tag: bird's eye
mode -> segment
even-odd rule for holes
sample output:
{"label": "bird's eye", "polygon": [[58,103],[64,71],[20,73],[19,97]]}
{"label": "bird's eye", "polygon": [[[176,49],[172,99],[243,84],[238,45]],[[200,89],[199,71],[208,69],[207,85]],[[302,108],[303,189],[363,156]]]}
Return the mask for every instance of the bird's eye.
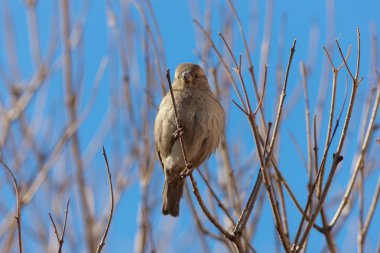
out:
{"label": "bird's eye", "polygon": [[195,78],[198,78],[199,76],[197,72],[195,75]]}

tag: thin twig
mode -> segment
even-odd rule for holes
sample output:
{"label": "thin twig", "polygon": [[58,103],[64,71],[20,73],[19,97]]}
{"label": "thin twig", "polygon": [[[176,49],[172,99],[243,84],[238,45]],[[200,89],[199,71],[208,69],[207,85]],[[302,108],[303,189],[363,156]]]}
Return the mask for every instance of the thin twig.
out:
{"label": "thin twig", "polygon": [[353,173],[346,189],[346,191],[341,202],[339,207],[330,223],[330,226],[334,226],[342,212],[348,201],[348,199],[351,193],[354,186],[356,177],[367,150],[373,133],[376,116],[377,115],[380,103],[380,79],[378,82],[377,96],[376,97],[375,103],[373,107],[371,116],[361,148],[361,150],[358,158],[357,158]]}
{"label": "thin twig", "polygon": [[306,132],[307,140],[307,144],[308,166],[308,176],[309,180],[308,185],[308,190],[310,191],[313,178],[313,172],[312,167],[313,161],[312,142],[311,131],[310,110],[309,100],[308,89],[307,83],[308,75],[304,62],[300,62],[300,67],[301,75],[303,80],[302,81],[304,90],[305,110]]}
{"label": "thin twig", "polygon": [[269,147],[268,157],[270,157],[274,147],[278,132],[283,108],[283,104],[285,99],[287,86],[291,63],[295,52],[296,40],[294,40],[291,50],[288,62],[285,76],[280,100],[278,107],[277,113],[271,140]]}
{"label": "thin twig", "polygon": [[221,54],[217,48],[216,47],[213,41],[210,36],[204,29],[198,21],[194,19],[194,23],[196,24],[206,37],[211,45],[211,46],[217,55],[219,59],[226,71],[227,75],[231,81],[236,92],[238,96],[240,101],[243,105],[244,109],[246,107],[245,103],[237,86],[236,82],[232,76],[228,66],[224,60]]}
{"label": "thin twig", "polygon": [[[332,130],[336,98],[336,91],[338,76],[339,71],[341,67],[343,67],[344,63],[343,63],[338,67],[340,68],[335,68],[335,66],[326,48],[327,47],[323,47],[324,50],[333,70],[333,78],[332,89],[331,100],[329,116],[329,120],[327,133],[325,142],[325,146],[323,156],[323,161],[326,157],[328,152],[328,147],[329,147],[328,143],[330,142],[330,138]],[[321,168],[321,175],[318,182],[317,191],[317,196],[319,199],[322,190],[322,186],[324,175],[325,167],[324,162]],[[350,46],[346,58],[348,61],[348,57],[351,50]]]}
{"label": "thin twig", "polygon": [[[310,217],[306,214],[305,214],[303,209],[302,208],[295,195],[291,189],[289,185],[282,174],[277,165],[272,163],[276,173],[279,178],[287,191],[289,194],[296,207],[302,215],[304,215],[307,221],[310,221]],[[316,230],[321,233],[323,232],[323,228],[320,226],[316,224],[313,225]]]}
{"label": "thin twig", "polygon": [[[262,97],[260,99],[259,92],[257,82],[255,77],[253,64],[252,61],[251,56],[246,38],[246,36],[243,29],[240,18],[236,9],[232,1],[228,0],[228,2],[232,11],[232,12],[236,19],[241,36],[243,41],[244,47],[248,61],[248,67],[251,77],[256,97],[258,101],[262,101],[257,104],[261,105],[257,107],[257,110],[260,110],[261,122],[264,127],[265,124],[265,119],[264,114],[263,107],[261,106],[264,95],[260,96]],[[266,79],[267,64],[264,65],[265,70],[264,77],[264,84]],[[264,94],[264,90],[263,89],[262,94]],[[253,113],[256,114],[257,112]]]}
{"label": "thin twig", "polygon": [[[253,192],[258,192],[255,186],[260,186],[262,181],[263,180],[266,187],[268,196],[271,204],[272,210],[275,220],[276,227],[284,247],[287,252],[288,250],[288,239],[285,234],[282,225],[280,212],[278,206],[277,200],[268,176],[266,170],[270,161],[271,151],[269,151],[267,156],[264,158],[263,154],[260,147],[260,135],[257,128],[255,121],[255,116],[252,112],[250,102],[242,74],[241,70],[242,60],[241,55],[239,55],[239,63],[236,59],[230,47],[224,37],[220,32],[219,35],[224,43],[235,65],[234,69],[238,75],[244,94],[246,102],[248,106],[248,118],[255,141],[259,158],[260,158],[261,170],[263,177],[259,174],[253,190],[251,193],[251,197]],[[285,88],[286,88],[290,66],[294,54],[295,48],[295,41],[294,41],[289,60],[288,67],[284,83]],[[253,207],[253,202],[252,204],[250,198],[246,205],[251,209],[244,209],[249,214]],[[247,218],[244,214],[244,210],[241,216],[243,222]],[[239,238],[241,234],[235,233],[235,238]],[[242,227],[237,231],[243,231],[245,226],[240,226]],[[285,93],[283,91],[283,98],[285,97]],[[245,225],[245,221],[240,224]],[[269,150],[274,147],[272,145]],[[264,83],[266,82],[264,79]]]}
{"label": "thin twig", "polygon": [[[170,71],[168,68],[166,72],[166,77],[168,82],[171,96],[173,104],[175,114],[176,118],[175,116],[177,130],[179,131],[181,124],[180,120],[179,119],[177,110],[174,97],[174,94],[171,82],[170,75]],[[183,171],[186,171],[185,176],[190,172],[191,174],[192,166],[190,163],[188,163],[185,147],[183,139],[182,134],[179,134],[179,138],[182,152],[185,164],[185,170]],[[181,175],[182,177],[182,173],[181,171]]]}
{"label": "thin twig", "polygon": [[[301,239],[299,245],[295,242],[296,251],[298,247],[302,248],[318,215],[318,214],[323,206],[323,204],[328,193],[333,179],[337,168],[340,163],[343,159],[343,156],[341,156],[342,149],[345,141],[352,113],[357,92],[358,85],[362,79],[352,79],[353,84],[352,87],[352,91],[349,104],[347,111],[346,116],[341,135],[336,151],[333,155],[333,161],[331,167],[331,169],[324,188],[321,195],[320,199],[313,214],[311,218],[311,222],[309,222]],[[349,70],[349,68],[346,62],[338,41],[336,41],[342,58],[345,63],[346,68]],[[358,47],[360,47],[360,35],[359,28],[357,32],[358,36]],[[360,62],[360,48],[358,50],[358,62]],[[317,179],[318,179],[321,169],[320,168],[318,172]],[[301,222],[299,227],[302,227],[302,220]],[[308,200],[307,207],[310,203]],[[314,188],[316,181],[313,186]],[[307,211],[307,208],[304,209]]]}
{"label": "thin twig", "polygon": [[61,252],[62,246],[64,241],[64,237],[66,229],[68,214],[68,210],[70,201],[70,197],[67,202],[65,214],[65,218],[62,234],[60,239],[60,243],[59,252]]}
{"label": "thin twig", "polygon": [[[262,172],[260,169],[254,186],[249,197],[246,205],[234,229],[234,234],[241,234],[243,231],[244,227],[245,227],[252,210],[253,210],[253,206],[255,202],[260,191],[261,186],[262,182]],[[269,136],[271,128],[271,123],[269,123],[268,130],[267,129],[266,145],[269,138]]]}
{"label": "thin twig", "polygon": [[224,37],[220,32],[219,35],[226,46],[228,50],[235,65],[234,71],[235,70],[238,74],[238,76],[242,86],[245,98],[245,102],[247,103],[248,109],[249,114],[252,114],[251,106],[250,104],[250,100],[249,100],[245,84],[244,85],[244,80],[242,76],[241,68],[242,60],[241,55],[239,55],[239,62],[238,64],[230,47]]}
{"label": "thin twig", "polygon": [[[282,225],[280,213],[276,199],[273,190],[272,186],[270,184],[269,176],[266,170],[269,166],[271,160],[273,164],[272,154],[274,147],[275,141],[277,138],[277,131],[278,131],[282,113],[288,80],[288,77],[290,72],[290,68],[293,58],[295,51],[296,41],[295,39],[291,48],[287,66],[283,86],[280,101],[278,105],[274,128],[272,135],[271,141],[268,150],[263,151],[266,152],[265,161],[260,158],[261,168],[263,175],[263,180],[266,187],[275,220],[276,227],[278,232],[284,248],[286,252],[289,252],[289,241],[284,232]],[[254,131],[255,139],[256,144],[258,152],[260,152],[259,146],[260,140],[258,133]]]}
{"label": "thin twig", "polygon": [[21,253],[23,252],[22,243],[21,223],[21,205],[20,201],[19,190],[16,177],[14,175],[10,168],[0,159],[0,162],[10,175],[12,177],[14,189],[15,189],[16,201],[16,214],[15,218],[17,223],[18,232],[19,252]]}
{"label": "thin twig", "polygon": [[216,193],[215,192],[212,188],[209,181],[206,178],[201,171],[197,167],[197,170],[201,177],[205,183],[211,194],[214,198],[216,200],[217,204],[223,211],[228,218],[233,224],[235,223],[232,217],[229,213],[227,209],[220,200]]}
{"label": "thin twig", "polygon": [[[234,172],[232,168],[230,154],[225,130],[221,139],[219,148],[223,163],[224,164],[223,169],[225,177],[226,183],[227,189],[226,187],[228,199],[232,206],[235,212],[241,212],[241,198],[236,196],[240,196],[238,189]],[[217,76],[217,65],[211,69],[215,89],[215,93],[218,99],[221,100],[220,87]]]}
{"label": "thin twig", "polygon": [[56,236],[58,242],[60,245],[60,237],[58,231],[58,230],[55,223],[51,213],[49,211],[49,216],[54,229],[54,232]]}
{"label": "thin twig", "polygon": [[224,229],[222,225],[220,225],[218,221],[214,218],[207,208],[199,192],[199,190],[197,186],[197,184],[192,174],[189,175],[193,188],[193,193],[194,193],[199,204],[202,210],[206,216],[217,229],[227,238],[232,241],[233,241],[234,237],[231,233]]}
{"label": "thin twig", "polygon": [[265,64],[264,69],[264,80],[262,89],[262,93],[261,95],[257,106],[253,113],[253,115],[256,115],[260,108],[261,109],[262,109],[262,105],[264,98],[266,89],[267,79],[268,66],[269,65]]}
{"label": "thin twig", "polygon": [[244,110],[235,100],[232,100],[233,103],[247,116],[249,116],[249,113]]}
{"label": "thin twig", "polygon": [[[332,253],[336,253],[337,251],[335,243],[332,235],[331,230],[329,227],[327,215],[326,215],[324,207],[322,207],[321,210],[321,215],[323,227],[323,233],[325,237],[329,250]],[[318,163],[319,165],[318,158],[318,151],[317,130],[317,117],[318,116],[314,115],[314,162],[315,170],[318,171]],[[316,191],[317,197],[320,196],[321,192],[318,192],[318,182],[322,182],[322,174],[323,172],[321,168],[319,177],[317,181],[316,179],[317,185],[317,189]],[[312,207],[309,209],[312,210]]]}
{"label": "thin twig", "polygon": [[61,236],[59,236],[59,233],[53,218],[51,213],[49,211],[49,216],[54,229],[55,235],[56,235],[59,246],[58,253],[61,253],[64,241],[64,237],[66,229],[68,215],[68,211],[70,200],[70,198],[69,198],[66,205],[65,216],[64,224]]}
{"label": "thin twig", "polygon": [[112,183],[111,174],[109,166],[106,152],[104,146],[103,147],[103,154],[106,165],[107,172],[111,198],[111,203],[110,212],[108,220],[107,225],[100,243],[99,244],[97,249],[96,252],[99,253],[101,252],[105,244],[105,241],[109,230],[113,215],[114,207],[114,198],[113,187]]}
{"label": "thin twig", "polygon": [[[201,234],[201,239],[200,237],[201,244],[204,249],[208,248],[207,241],[205,237],[202,235],[206,235],[209,236],[214,239],[222,242],[225,242],[223,241],[227,239],[223,237],[213,233],[208,230],[204,227],[202,222],[199,217],[194,205],[194,204],[190,195],[190,191],[186,183],[185,185],[185,190],[186,198],[187,198],[190,209],[191,212],[195,220],[195,223],[197,228]],[[204,251],[208,252],[210,250],[208,249]]]}

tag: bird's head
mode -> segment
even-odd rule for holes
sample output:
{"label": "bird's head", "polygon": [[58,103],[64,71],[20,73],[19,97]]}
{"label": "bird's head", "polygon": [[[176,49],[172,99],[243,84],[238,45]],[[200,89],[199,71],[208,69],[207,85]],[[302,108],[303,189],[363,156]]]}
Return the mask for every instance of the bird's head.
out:
{"label": "bird's head", "polygon": [[191,88],[189,87],[204,89],[210,89],[210,87],[206,76],[203,69],[198,65],[197,64],[189,63],[183,63],[179,65],[178,65],[175,71],[175,86],[186,88]]}

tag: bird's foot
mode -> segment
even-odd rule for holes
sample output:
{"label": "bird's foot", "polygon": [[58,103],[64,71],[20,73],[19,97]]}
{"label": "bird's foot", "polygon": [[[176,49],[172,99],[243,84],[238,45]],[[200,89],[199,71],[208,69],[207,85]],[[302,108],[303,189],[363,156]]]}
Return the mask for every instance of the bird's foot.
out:
{"label": "bird's foot", "polygon": [[175,140],[184,134],[184,129],[182,125],[181,126],[180,124],[176,130],[172,135],[174,139]]}
{"label": "bird's foot", "polygon": [[180,174],[181,178],[185,178],[186,177],[190,174],[191,174],[194,168],[192,164],[191,163],[187,163],[189,164],[186,164],[185,168]]}

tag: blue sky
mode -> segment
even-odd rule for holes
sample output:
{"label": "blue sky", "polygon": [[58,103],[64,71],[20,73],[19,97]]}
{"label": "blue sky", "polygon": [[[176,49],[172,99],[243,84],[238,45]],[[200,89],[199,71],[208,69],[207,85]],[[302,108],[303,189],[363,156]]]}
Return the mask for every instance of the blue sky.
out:
{"label": "blue sky", "polygon": [[[268,120],[273,119],[275,98],[273,94],[275,90],[277,63],[285,67],[293,40],[297,39],[296,51],[291,69],[286,103],[295,105],[282,127],[283,134],[280,143],[280,162],[301,203],[305,203],[306,198],[305,183],[306,171],[288,134],[295,134],[301,147],[306,148],[306,140],[304,114],[304,102],[301,95],[297,96],[297,86],[301,80],[299,64],[302,60],[313,69],[309,81],[309,91],[311,110],[313,114],[318,97],[318,91],[323,81],[323,74],[331,75],[329,66],[323,70],[326,59],[322,47],[327,45],[337,66],[342,61],[334,44],[337,37],[345,53],[349,45],[354,45],[348,64],[354,68],[356,57],[356,28],[360,27],[362,42],[361,75],[365,77],[358,94],[357,107],[354,111],[354,118],[349,133],[353,140],[346,144],[347,163],[338,173],[332,192],[338,192],[344,189],[350,174],[350,159],[357,150],[357,128],[361,118],[362,107],[370,89],[374,84],[374,76],[371,70],[371,60],[375,58],[370,42],[373,34],[380,34],[380,1],[373,0],[361,1],[348,0],[326,1],[254,1],[242,0],[235,3],[248,39],[252,58],[256,72],[260,71],[260,49],[266,24],[265,15],[269,3],[273,3],[273,16],[270,46],[268,61],[268,88],[265,110]],[[84,50],[83,61],[74,66],[74,75],[79,77],[84,65],[83,84],[90,89],[102,59],[107,55],[109,63],[99,87],[99,93],[104,96],[97,97],[93,111],[78,131],[84,151],[99,127],[111,101],[105,96],[112,92],[112,82],[120,82],[121,69],[120,65],[113,65],[118,53],[112,41],[112,33],[107,25],[106,2],[110,2],[116,14],[117,20],[120,21],[120,3],[116,1],[99,1],[93,0],[88,10],[81,9],[84,1],[71,1],[71,18],[75,21],[83,10],[88,13],[84,26],[83,46]],[[176,65],[182,62],[200,62],[195,50],[205,39],[193,22],[194,18],[202,21],[207,3],[203,1],[152,0],[152,4],[162,36],[167,66],[163,66],[163,75],[166,68],[170,68],[173,75]],[[16,37],[15,45],[20,66],[20,76],[13,77],[7,61],[5,18],[0,18],[0,67],[16,81],[28,79],[36,69],[31,58],[28,36],[27,17],[23,1],[17,0],[13,1],[1,0],[0,8],[9,7],[13,18]],[[140,193],[141,187],[136,180],[125,192],[116,210],[107,243],[106,252],[123,252],[124,248],[133,249]],[[223,105],[230,113],[227,129],[228,137],[234,147],[240,148],[241,154],[233,159],[234,165],[238,164],[253,152],[254,145],[248,123],[241,112],[230,101],[237,98],[235,92],[231,90],[231,97],[224,99]],[[160,236],[163,230],[172,229],[174,238],[169,238],[174,244],[168,251],[175,252],[176,244],[188,247],[188,253],[200,250],[199,243],[192,242],[198,237],[185,234],[193,222],[182,215],[176,220],[161,216],[159,204],[152,215],[152,225],[154,229],[154,237],[157,244],[165,244]],[[50,0],[39,0],[37,9],[42,55],[46,54],[51,28],[60,36],[60,25],[54,22],[57,7]],[[261,252],[273,252],[273,223],[269,203],[265,204],[263,217],[259,226],[260,233],[254,238],[253,245]],[[212,38],[220,51],[224,48],[218,35],[231,12],[226,1],[210,1],[211,10]],[[131,18],[136,21],[136,37],[141,39],[125,40],[137,47],[135,61],[130,63],[132,70],[143,70],[141,44],[144,26],[138,12],[132,7]],[[356,237],[351,232],[357,230],[357,206],[347,228],[340,235],[337,242],[343,252],[356,252]],[[62,96],[62,73],[54,73],[50,79],[53,83],[49,88],[52,104]],[[379,212],[377,212],[368,236],[367,243],[368,251],[375,249],[379,234]],[[234,18],[233,51],[235,55],[243,54],[243,66],[247,61],[242,43]],[[140,107],[144,87],[134,86],[133,102],[137,108],[135,114],[141,115]],[[378,169],[368,181],[366,188],[368,206],[379,173]],[[289,204],[290,219],[293,237],[300,218],[297,211]],[[115,152],[121,157],[130,144],[126,143],[123,150],[116,151],[111,148],[114,136],[105,137],[105,145],[109,147],[111,157]],[[91,182],[93,187],[100,183],[104,183],[104,173],[100,169],[95,172],[96,178]],[[310,248],[310,252],[321,252],[319,243],[324,242],[322,236],[312,231],[318,239],[309,247],[315,247],[315,251]],[[100,152],[88,165],[99,168],[104,164]],[[0,78],[0,99],[6,104],[10,104],[10,99],[4,96],[4,80]],[[341,70],[339,92],[343,94],[347,71]],[[63,108],[49,108],[43,108],[46,113],[64,114]],[[151,187],[152,192],[161,192],[162,178]],[[90,93],[85,93],[80,104],[81,109],[88,103]],[[131,77],[134,83],[145,83],[144,75]],[[220,252],[226,249],[212,244],[211,248],[213,252]],[[102,200],[107,200],[107,192],[98,192]],[[102,213],[102,203],[96,203],[98,213]],[[162,177],[157,165],[154,177]],[[337,99],[337,106],[342,105],[342,96]],[[284,32],[283,48],[278,49]],[[249,80],[247,69],[244,69],[244,77]],[[71,208],[79,210],[74,200]],[[322,126],[327,122],[327,117],[323,117]],[[321,127],[321,137],[327,128]],[[215,159],[211,158],[210,164],[215,166]],[[25,222],[31,219],[26,212]],[[43,203],[42,199],[37,198],[36,203]],[[58,55],[63,51],[59,44]],[[378,147],[373,153],[379,155]],[[154,102],[159,103],[159,95]],[[319,145],[325,144],[323,138]],[[135,164],[134,173],[138,170]],[[182,210],[186,206],[182,202]],[[216,58],[213,54],[214,63]]]}

